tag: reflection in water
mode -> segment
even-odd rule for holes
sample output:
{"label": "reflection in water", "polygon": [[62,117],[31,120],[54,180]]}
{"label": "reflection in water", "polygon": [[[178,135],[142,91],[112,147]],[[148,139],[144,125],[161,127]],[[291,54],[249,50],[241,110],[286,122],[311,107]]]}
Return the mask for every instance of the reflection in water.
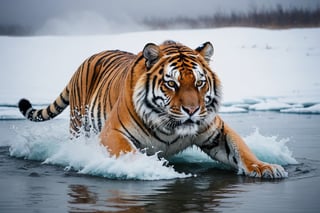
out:
{"label": "reflection in water", "polygon": [[69,187],[71,191],[67,194],[69,195],[71,199],[70,199],[69,203],[74,204],[95,204],[98,198],[97,194],[89,191],[87,186],[81,185],[70,185]]}
{"label": "reflection in water", "polygon": [[98,189],[94,187],[90,187],[83,185],[69,185],[69,190],[70,190],[68,194],[70,199],[68,202],[70,204],[69,212],[114,212],[112,211],[121,212],[143,212],[143,205],[138,205],[135,201],[136,198],[132,197],[130,199],[130,194],[123,193],[123,190],[112,189],[108,189],[104,190],[103,188]]}
{"label": "reflection in water", "polygon": [[[213,179],[212,174],[194,178],[159,181],[141,181],[101,180],[99,187],[80,185],[69,185],[69,212],[109,212],[113,211],[122,212],[172,212],[195,211],[207,211],[214,212],[218,209],[228,207],[229,204],[233,206],[236,204],[228,203],[227,199],[233,197],[237,194],[243,192],[243,187],[239,187],[243,182],[247,183],[258,180],[239,176],[231,175],[228,172],[220,174]],[[235,205],[241,205],[240,202]]]}

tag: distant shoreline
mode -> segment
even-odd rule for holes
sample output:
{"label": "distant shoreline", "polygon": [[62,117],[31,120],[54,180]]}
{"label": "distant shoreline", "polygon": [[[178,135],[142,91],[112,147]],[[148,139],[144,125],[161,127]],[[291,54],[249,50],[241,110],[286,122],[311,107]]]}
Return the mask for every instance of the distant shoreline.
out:
{"label": "distant shoreline", "polygon": [[174,18],[148,18],[144,19],[143,24],[152,29],[173,29],[180,26],[193,29],[196,28],[209,28],[232,27],[252,27],[259,28],[278,29],[299,28],[320,27],[320,7],[318,7],[313,10],[309,10],[295,7],[286,9],[279,5],[277,7],[272,9],[258,9],[254,8],[247,12],[237,12],[223,13],[219,12],[211,15],[200,16],[196,18],[191,18],[186,16],[182,16]]}
{"label": "distant shoreline", "polygon": [[[316,27],[320,27],[320,6],[318,6],[313,9],[300,8],[296,7],[286,8],[279,4],[275,8],[265,9],[258,9],[254,7],[247,12],[239,12],[235,11],[227,12],[214,12],[210,15],[206,14],[201,16],[193,17],[187,14],[185,16],[179,15],[176,17],[166,17],[148,16],[141,18],[132,19],[130,23],[124,20],[115,21],[114,25],[125,26],[122,30],[127,31],[154,30],[190,29],[205,29],[227,27],[248,27],[272,29],[308,28]],[[38,35],[39,29],[33,26],[17,24],[0,24],[0,36],[29,36]],[[52,35],[52,32],[50,33],[46,33],[42,32],[41,35]],[[101,29],[109,26],[100,26]],[[56,32],[54,34],[62,34],[64,33]],[[81,20],[78,24],[82,25]],[[87,33],[79,33],[83,35]]]}

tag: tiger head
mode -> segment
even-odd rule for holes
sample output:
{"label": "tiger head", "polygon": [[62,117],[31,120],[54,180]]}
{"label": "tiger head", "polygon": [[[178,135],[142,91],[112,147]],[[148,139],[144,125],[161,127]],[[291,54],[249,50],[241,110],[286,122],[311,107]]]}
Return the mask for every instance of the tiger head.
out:
{"label": "tiger head", "polygon": [[166,41],[160,46],[150,43],[145,46],[142,52],[144,60],[145,71],[139,78],[135,86],[133,97],[135,109],[145,124],[149,128],[167,135],[187,136],[192,135],[196,135],[200,132],[206,130],[212,123],[219,108],[221,96],[221,87],[219,79],[213,71],[209,68],[209,63],[213,54],[213,45],[208,41],[194,50],[173,41]]}

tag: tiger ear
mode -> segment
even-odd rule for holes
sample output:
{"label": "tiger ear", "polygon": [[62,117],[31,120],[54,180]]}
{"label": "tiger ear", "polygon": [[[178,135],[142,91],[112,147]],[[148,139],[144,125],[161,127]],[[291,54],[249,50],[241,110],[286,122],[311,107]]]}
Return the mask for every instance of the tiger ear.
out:
{"label": "tiger ear", "polygon": [[212,46],[211,42],[206,42],[200,46],[196,48],[196,50],[200,55],[204,57],[204,58],[207,62],[208,64],[210,61],[212,56],[213,56],[214,51],[213,44]]}
{"label": "tiger ear", "polygon": [[160,49],[157,45],[152,43],[147,43],[149,44],[146,44],[143,50],[143,55],[146,60],[146,65],[147,69],[149,69],[159,60],[160,56]]}

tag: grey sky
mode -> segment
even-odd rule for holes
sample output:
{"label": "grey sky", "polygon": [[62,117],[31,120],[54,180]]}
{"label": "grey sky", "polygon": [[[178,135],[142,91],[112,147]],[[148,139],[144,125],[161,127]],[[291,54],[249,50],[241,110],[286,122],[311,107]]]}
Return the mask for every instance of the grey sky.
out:
{"label": "grey sky", "polygon": [[70,33],[74,34],[81,33],[85,30],[99,33],[116,32],[135,30],[139,30],[141,26],[137,25],[137,21],[149,17],[156,17],[167,18],[180,16],[189,17],[195,17],[201,15],[210,15],[216,12],[227,13],[231,11],[244,12],[253,8],[273,8],[280,4],[286,8],[291,7],[306,8],[310,9],[320,6],[320,0],[268,0],[266,1],[258,0],[164,0],[51,0],[0,0],[0,25],[19,25],[33,28],[36,34],[66,34]]}

